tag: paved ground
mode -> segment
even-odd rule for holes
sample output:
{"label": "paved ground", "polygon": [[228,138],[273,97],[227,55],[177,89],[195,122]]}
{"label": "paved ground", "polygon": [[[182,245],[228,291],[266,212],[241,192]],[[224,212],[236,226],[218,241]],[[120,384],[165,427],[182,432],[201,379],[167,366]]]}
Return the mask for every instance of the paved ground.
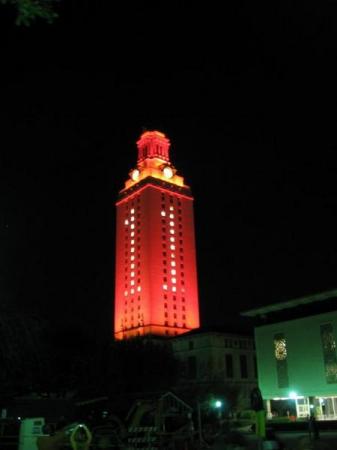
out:
{"label": "paved ground", "polygon": [[[278,439],[281,445],[280,449],[287,450],[337,450],[337,432],[331,432],[325,431],[320,433],[320,439],[313,443],[309,440],[308,434],[303,432],[279,432],[275,433],[276,438]],[[248,450],[258,450],[260,449],[257,437],[251,433],[243,433],[243,437],[245,438],[246,444],[244,448]],[[210,450],[225,450],[229,448],[226,444],[224,436],[220,436],[216,441]]]}

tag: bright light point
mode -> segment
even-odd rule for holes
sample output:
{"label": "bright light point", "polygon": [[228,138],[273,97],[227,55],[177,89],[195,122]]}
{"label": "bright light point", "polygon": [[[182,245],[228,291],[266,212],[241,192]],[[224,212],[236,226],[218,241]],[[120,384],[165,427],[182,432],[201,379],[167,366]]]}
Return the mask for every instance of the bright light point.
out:
{"label": "bright light point", "polygon": [[127,218],[124,222],[125,225],[128,225],[129,223],[128,219]]}
{"label": "bright light point", "polygon": [[170,219],[174,219],[174,214],[171,213],[169,216]]}
{"label": "bright light point", "polygon": [[131,241],[131,245],[134,245],[135,244],[135,240],[133,238]]}
{"label": "bright light point", "polygon": [[175,233],[174,229],[170,229],[170,234],[174,234]]}
{"label": "bright light point", "polygon": [[136,181],[139,177],[140,173],[138,169],[134,169],[131,174],[131,177],[133,181]]}
{"label": "bright light point", "polygon": [[170,237],[170,242],[175,242],[175,238],[174,237]]}
{"label": "bright light point", "polygon": [[215,407],[217,408],[221,408],[222,404],[223,403],[219,400],[215,401]]}
{"label": "bright light point", "polygon": [[175,207],[171,206],[169,207],[170,211],[173,211],[175,209],[173,208]]}
{"label": "bright light point", "polygon": [[130,235],[132,236],[130,237],[134,237],[135,232],[133,230]]}
{"label": "bright light point", "polygon": [[134,294],[134,289],[132,289],[130,290],[131,294]]}
{"label": "bright light point", "polygon": [[174,267],[176,266],[176,262],[175,261],[171,261],[171,266]]}
{"label": "bright light point", "polygon": [[131,229],[134,229],[135,227],[135,225],[133,224],[131,224]]}
{"label": "bright light point", "polygon": [[130,253],[134,253],[135,249],[134,247],[131,247],[130,251],[132,252]]}
{"label": "bright light point", "polygon": [[134,285],[135,283],[134,279],[133,281],[132,279],[130,282],[131,285]]}
{"label": "bright light point", "polygon": [[171,282],[174,284],[176,284],[176,278],[171,278]]}
{"label": "bright light point", "polygon": [[289,398],[292,399],[296,399],[297,397],[297,393],[295,391],[291,391],[290,393],[289,391]]}
{"label": "bright light point", "polygon": [[141,292],[141,286],[138,286],[137,289],[138,292]]}
{"label": "bright light point", "polygon": [[130,258],[131,260],[132,262],[135,258],[134,254],[133,256],[132,254]]}
{"label": "bright light point", "polygon": [[175,254],[173,253],[171,253],[171,258],[174,259],[175,258]]}
{"label": "bright light point", "polygon": [[131,272],[131,277],[134,277],[135,275],[135,273],[133,272]]}
{"label": "bright light point", "polygon": [[166,178],[172,178],[173,174],[173,171],[171,167],[167,166],[163,169],[163,173]]}
{"label": "bright light point", "polygon": [[173,250],[175,250],[175,245],[170,245],[170,249]]}
{"label": "bright light point", "polygon": [[176,286],[172,286],[172,292],[176,292]]}
{"label": "bright light point", "polygon": [[132,216],[131,219],[132,223],[135,219],[134,216]]}
{"label": "bright light point", "polygon": [[131,209],[131,214],[134,214],[135,210],[133,209]]}
{"label": "bright light point", "polygon": [[127,296],[128,295],[128,291],[125,291],[124,294],[124,296]]}
{"label": "bright light point", "polygon": [[164,290],[168,290],[166,289],[168,288],[166,284],[164,284],[163,287]]}
{"label": "bright light point", "polygon": [[175,226],[173,225],[175,225],[173,221],[170,221],[170,226],[173,227]]}
{"label": "bright light point", "polygon": [[161,216],[165,217],[166,216],[166,212],[162,210],[161,212]]}
{"label": "bright light point", "polygon": [[174,269],[171,270],[171,275],[176,275],[176,270]]}
{"label": "bright light point", "polygon": [[135,264],[133,263],[131,263],[131,269],[134,269],[135,268]]}

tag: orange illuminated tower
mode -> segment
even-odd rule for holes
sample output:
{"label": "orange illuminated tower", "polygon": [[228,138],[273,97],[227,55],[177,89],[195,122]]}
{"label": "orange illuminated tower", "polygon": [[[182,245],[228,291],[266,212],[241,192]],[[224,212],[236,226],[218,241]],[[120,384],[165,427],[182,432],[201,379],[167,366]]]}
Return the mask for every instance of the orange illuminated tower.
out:
{"label": "orange illuminated tower", "polygon": [[184,179],[178,175],[169,158],[170,141],[163,133],[156,131],[148,131],[143,133],[137,143],[138,151],[137,167],[130,171],[130,177],[125,183],[125,187],[120,191],[116,206],[117,210],[116,229],[115,321],[115,339],[122,339],[135,336],[150,335],[174,336],[199,327],[199,313],[193,209],[193,198],[189,187],[184,184]]}

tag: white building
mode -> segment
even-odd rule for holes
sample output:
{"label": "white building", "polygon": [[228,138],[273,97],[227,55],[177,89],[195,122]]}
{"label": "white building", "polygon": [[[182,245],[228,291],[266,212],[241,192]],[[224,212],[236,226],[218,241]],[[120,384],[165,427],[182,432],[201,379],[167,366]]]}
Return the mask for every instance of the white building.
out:
{"label": "white building", "polygon": [[182,362],[185,369],[180,380],[180,384],[186,383],[191,384],[206,385],[212,383],[221,383],[225,386],[236,388],[240,391],[241,403],[244,408],[250,408],[250,393],[252,389],[257,383],[256,362],[253,336],[215,331],[208,331],[200,329],[176,337],[171,340],[174,355]]}

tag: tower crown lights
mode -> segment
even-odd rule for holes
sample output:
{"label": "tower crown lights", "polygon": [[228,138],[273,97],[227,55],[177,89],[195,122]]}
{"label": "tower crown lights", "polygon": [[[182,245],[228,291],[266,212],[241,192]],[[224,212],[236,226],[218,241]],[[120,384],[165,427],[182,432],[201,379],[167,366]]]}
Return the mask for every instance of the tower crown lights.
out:
{"label": "tower crown lights", "polygon": [[170,161],[169,155],[170,141],[164,133],[155,130],[153,131],[147,131],[142,134],[137,142],[138,152],[137,165],[129,173],[130,178],[125,183],[125,189],[128,189],[138,183],[150,177],[167,182],[181,187],[185,187],[183,177],[177,175],[177,171]]}

